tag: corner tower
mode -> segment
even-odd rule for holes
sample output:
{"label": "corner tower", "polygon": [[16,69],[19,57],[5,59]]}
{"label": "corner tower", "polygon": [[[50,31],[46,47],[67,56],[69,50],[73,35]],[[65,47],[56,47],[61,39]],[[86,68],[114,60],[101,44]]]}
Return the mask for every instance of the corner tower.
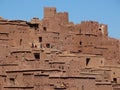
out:
{"label": "corner tower", "polygon": [[56,12],[56,8],[54,7],[44,7],[44,18],[50,18],[55,16]]}

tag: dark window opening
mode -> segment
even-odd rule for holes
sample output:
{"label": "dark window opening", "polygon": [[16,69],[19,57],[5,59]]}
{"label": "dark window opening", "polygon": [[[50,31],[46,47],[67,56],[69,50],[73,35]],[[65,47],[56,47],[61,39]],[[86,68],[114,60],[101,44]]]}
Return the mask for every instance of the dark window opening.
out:
{"label": "dark window opening", "polygon": [[64,68],[64,66],[62,66],[62,71]]}
{"label": "dark window opening", "polygon": [[82,50],[78,50],[79,53],[83,51]]}
{"label": "dark window opening", "polygon": [[14,78],[10,78],[10,81],[15,81],[15,79]]}
{"label": "dark window opening", "polygon": [[30,28],[34,28],[36,31],[39,27],[39,25],[37,24],[32,24],[28,23],[30,27]]}
{"label": "dark window opening", "polygon": [[115,72],[112,73],[115,75]]}
{"label": "dark window opening", "polygon": [[63,71],[64,74],[66,71]]}
{"label": "dark window opening", "polygon": [[13,78],[11,78],[9,79],[11,84],[15,84],[15,79]]}
{"label": "dark window opening", "polygon": [[98,29],[101,30],[101,28]]}
{"label": "dark window opening", "polygon": [[42,42],[42,37],[39,37],[39,42]]}
{"label": "dark window opening", "polygon": [[60,69],[61,69],[60,65],[59,68]]}
{"label": "dark window opening", "polygon": [[48,29],[45,27],[43,27],[43,30],[46,31]]}
{"label": "dark window opening", "polygon": [[47,48],[50,48],[50,44],[48,42],[46,45]]}
{"label": "dark window opening", "polygon": [[82,45],[82,44],[81,40],[79,44]]}
{"label": "dark window opening", "polygon": [[86,58],[86,66],[89,64],[90,60],[90,58]]}
{"label": "dark window opening", "polygon": [[113,80],[116,84],[117,81],[117,78],[113,78]]}
{"label": "dark window opening", "polygon": [[22,39],[20,39],[20,46],[22,43]]}
{"label": "dark window opening", "polygon": [[40,59],[40,53],[34,53],[35,60],[36,59]]}

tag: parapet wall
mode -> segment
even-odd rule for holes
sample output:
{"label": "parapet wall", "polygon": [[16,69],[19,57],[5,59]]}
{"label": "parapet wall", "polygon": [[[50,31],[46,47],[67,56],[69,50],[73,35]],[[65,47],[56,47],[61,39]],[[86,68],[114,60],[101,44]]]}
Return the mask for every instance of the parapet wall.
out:
{"label": "parapet wall", "polygon": [[52,7],[51,8],[47,7],[45,7],[44,10],[44,19],[47,18],[53,18],[60,21],[61,22],[68,22],[68,13],[66,12],[56,12],[56,8]]}
{"label": "parapet wall", "polygon": [[56,12],[56,8],[52,7],[51,8],[47,7],[45,7],[44,10],[44,18],[50,18],[55,16]]}

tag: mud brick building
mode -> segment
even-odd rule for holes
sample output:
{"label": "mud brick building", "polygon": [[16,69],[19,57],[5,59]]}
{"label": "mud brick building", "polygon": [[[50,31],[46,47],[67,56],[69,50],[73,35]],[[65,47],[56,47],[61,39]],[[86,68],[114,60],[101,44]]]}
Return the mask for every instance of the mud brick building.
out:
{"label": "mud brick building", "polygon": [[120,88],[120,40],[114,38],[108,37],[108,26],[104,24],[101,24],[95,21],[83,21],[79,24],[74,24],[73,22],[69,22],[68,16],[68,12],[57,12],[55,7],[44,7],[44,18],[40,20],[39,18],[34,18],[30,21],[16,20],[7,20],[0,17],[0,90],[119,90]]}

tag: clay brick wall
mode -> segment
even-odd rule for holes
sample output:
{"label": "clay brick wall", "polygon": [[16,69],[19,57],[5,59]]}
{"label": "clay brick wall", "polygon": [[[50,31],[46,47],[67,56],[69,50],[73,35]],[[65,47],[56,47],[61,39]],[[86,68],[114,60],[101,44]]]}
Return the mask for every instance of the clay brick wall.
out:
{"label": "clay brick wall", "polygon": [[59,19],[61,23],[67,23],[69,21],[68,18],[68,13],[67,12],[59,13],[61,12],[58,13],[55,15],[56,19]]}
{"label": "clay brick wall", "polygon": [[56,12],[56,8],[52,7],[53,8],[45,7],[44,10],[44,18],[50,18],[55,16]]}
{"label": "clay brick wall", "polygon": [[[94,90],[102,90],[107,89],[112,90],[111,86],[112,82],[108,84],[115,77],[119,82],[119,68],[115,69],[109,69],[109,73],[105,70],[107,65],[119,65],[120,61],[120,54],[119,56],[120,48],[120,42],[118,39],[112,38],[108,36],[108,29],[107,25],[103,24],[99,24],[98,22],[94,21],[84,21],[80,23],[75,25],[75,24],[69,21],[67,12],[57,12],[55,7],[44,7],[44,17],[41,21],[37,18],[33,18],[30,22],[19,20],[5,20],[0,18],[0,75],[0,90],[14,90],[23,89],[27,90],[40,89],[47,89],[51,90],[63,88],[67,90],[75,90],[79,89]],[[106,72],[108,76],[111,76],[111,78],[104,79]],[[95,79],[97,80],[97,76],[100,82],[97,84],[95,83]],[[9,87],[10,86],[19,86],[16,88]],[[94,76],[95,78],[89,79],[91,76]],[[35,71],[39,69],[42,69],[42,71]],[[68,88],[63,87],[68,84]],[[7,73],[10,71],[15,73]],[[113,75],[113,73],[114,72],[117,74]],[[45,69],[46,73],[43,73]],[[5,89],[3,87],[5,83]],[[32,69],[33,71],[28,72]],[[47,71],[46,69],[51,69]],[[23,71],[18,71],[22,69]],[[25,72],[24,70],[29,70]],[[55,72],[51,70],[56,70]],[[82,72],[82,70],[85,71],[86,72]],[[16,78],[13,76],[17,76]],[[13,80],[16,79],[17,81]],[[6,82],[5,80],[6,77]]]}
{"label": "clay brick wall", "polygon": [[95,85],[97,86],[96,90],[113,90],[112,85],[110,84],[99,84]]}

